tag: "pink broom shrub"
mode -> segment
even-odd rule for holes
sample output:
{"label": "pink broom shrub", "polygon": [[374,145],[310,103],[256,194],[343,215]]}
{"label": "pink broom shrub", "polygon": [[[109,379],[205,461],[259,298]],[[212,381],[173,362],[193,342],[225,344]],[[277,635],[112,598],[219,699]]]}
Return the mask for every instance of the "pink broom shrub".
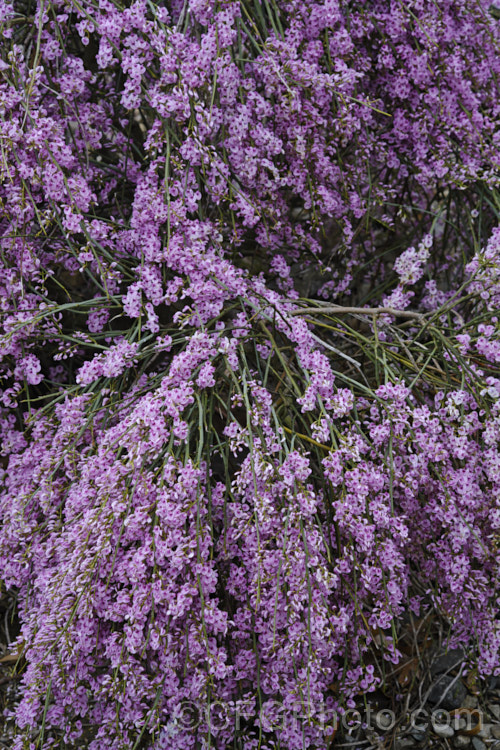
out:
{"label": "pink broom shrub", "polygon": [[0,81],[1,447],[0,545],[3,582],[17,591],[24,668],[12,748],[78,747],[103,748],[325,748],[332,731],[327,717],[381,684],[386,663],[399,664],[398,627],[410,614],[439,617],[448,627],[450,645],[465,644],[483,676],[500,672],[499,568],[500,516],[500,341],[497,311],[500,297],[498,20],[477,0],[381,2],[151,2],[2,0]]}

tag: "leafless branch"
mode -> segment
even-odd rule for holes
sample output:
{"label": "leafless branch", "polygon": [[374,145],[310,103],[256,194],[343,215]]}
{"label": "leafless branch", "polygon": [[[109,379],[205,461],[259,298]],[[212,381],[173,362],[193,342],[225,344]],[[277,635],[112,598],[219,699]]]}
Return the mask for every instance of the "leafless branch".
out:
{"label": "leafless branch", "polygon": [[387,307],[366,308],[358,307],[332,306],[323,306],[321,307],[307,307],[301,308],[291,311],[291,315],[320,315],[324,314],[345,315],[364,315],[377,316],[383,314],[391,315],[395,317],[408,318],[424,321],[424,315],[415,311],[405,310],[398,310],[393,308]]}

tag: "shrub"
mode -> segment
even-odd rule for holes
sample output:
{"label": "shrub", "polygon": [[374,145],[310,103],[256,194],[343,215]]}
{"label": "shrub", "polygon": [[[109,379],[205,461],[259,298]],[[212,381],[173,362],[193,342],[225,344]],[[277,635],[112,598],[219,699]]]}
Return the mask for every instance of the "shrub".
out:
{"label": "shrub", "polygon": [[[2,454],[1,536],[4,582],[18,591],[25,662],[14,747],[165,748],[323,748],[331,730],[323,714],[353,706],[353,699],[384,681],[387,662],[399,663],[398,628],[409,616],[438,617],[449,627],[450,644],[465,643],[484,675],[499,671],[498,575],[500,430],[499,329],[496,313],[500,293],[498,49],[498,23],[482,2],[233,2],[69,2],[2,3],[1,122]],[[200,712],[187,722],[186,706]]]}

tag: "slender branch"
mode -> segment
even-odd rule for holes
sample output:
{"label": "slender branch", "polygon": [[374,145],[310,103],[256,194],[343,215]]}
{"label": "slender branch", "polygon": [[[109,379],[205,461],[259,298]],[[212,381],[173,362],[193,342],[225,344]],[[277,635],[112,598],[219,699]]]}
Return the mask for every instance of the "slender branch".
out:
{"label": "slender branch", "polygon": [[347,315],[358,315],[358,314],[375,316],[374,315],[388,314],[396,317],[411,318],[420,320],[424,320],[424,315],[415,311],[403,310],[399,310],[388,307],[365,308],[357,307],[333,306],[324,306],[322,307],[307,307],[294,310],[289,313],[292,315],[315,315],[324,314]]}

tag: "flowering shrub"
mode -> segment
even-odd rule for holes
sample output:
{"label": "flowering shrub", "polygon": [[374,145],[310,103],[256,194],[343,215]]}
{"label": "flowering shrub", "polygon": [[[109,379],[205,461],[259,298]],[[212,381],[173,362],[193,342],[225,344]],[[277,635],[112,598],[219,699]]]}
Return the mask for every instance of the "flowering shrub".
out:
{"label": "flowering shrub", "polygon": [[[331,731],[320,712],[344,709],[382,680],[384,661],[399,663],[398,625],[412,613],[440,617],[449,627],[450,644],[465,643],[484,675],[500,671],[499,571],[500,513],[500,330],[496,314],[500,285],[498,169],[500,152],[498,23],[480,0],[399,2],[174,1],[167,3],[73,0],[0,2],[0,133],[2,150],[0,200],[2,330],[0,340],[2,486],[0,547],[4,583],[18,591],[24,666],[13,747],[166,748],[323,748]],[[178,720],[186,700],[205,710],[190,728]],[[304,708],[300,723],[285,720],[297,704]]]}

